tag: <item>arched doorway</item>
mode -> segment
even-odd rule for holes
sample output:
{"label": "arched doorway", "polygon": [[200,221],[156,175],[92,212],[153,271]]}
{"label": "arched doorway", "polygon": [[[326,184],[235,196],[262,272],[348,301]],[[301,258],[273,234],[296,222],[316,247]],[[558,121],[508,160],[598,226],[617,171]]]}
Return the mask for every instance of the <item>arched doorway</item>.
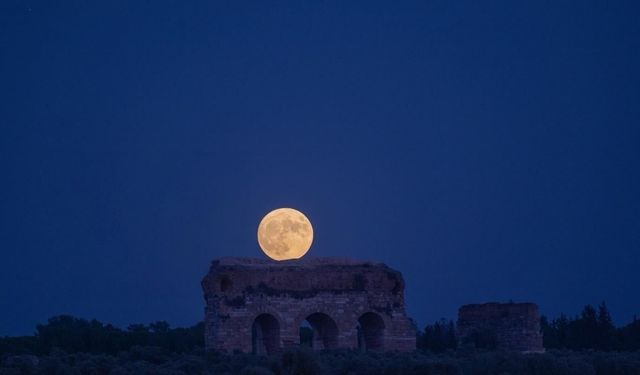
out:
{"label": "arched doorway", "polygon": [[337,325],[333,319],[324,313],[314,313],[306,317],[307,318],[300,324],[300,344],[304,346],[308,346],[315,350],[333,349],[338,347],[338,330]]}
{"label": "arched doorway", "polygon": [[378,314],[371,312],[367,312],[361,316],[358,320],[357,332],[358,336],[358,348],[363,351],[378,351],[383,350],[385,325],[383,319]]}
{"label": "arched doorway", "polygon": [[254,321],[252,327],[252,351],[254,354],[265,355],[269,355],[275,353],[280,347],[280,326],[278,320],[271,314],[264,313],[257,316]]}

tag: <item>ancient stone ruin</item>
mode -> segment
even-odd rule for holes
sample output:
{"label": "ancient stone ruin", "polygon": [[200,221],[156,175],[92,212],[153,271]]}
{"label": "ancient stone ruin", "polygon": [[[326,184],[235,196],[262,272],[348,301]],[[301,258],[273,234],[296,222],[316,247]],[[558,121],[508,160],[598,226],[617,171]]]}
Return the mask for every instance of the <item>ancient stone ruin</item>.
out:
{"label": "ancient stone ruin", "polygon": [[537,305],[533,303],[487,303],[479,304],[464,305],[459,309],[458,320],[458,336],[462,346],[473,345],[473,346],[523,352],[544,352],[540,322],[540,318]]}
{"label": "ancient stone ruin", "polygon": [[244,258],[222,258],[213,262],[202,283],[206,303],[205,314],[205,345],[207,350],[236,351],[270,354],[278,351],[284,347],[306,344],[317,350],[339,348],[358,348],[362,350],[389,350],[408,351],[416,348],[416,329],[412,320],[406,316],[404,304],[404,282],[401,273],[383,264],[331,258],[307,258],[299,260],[277,262],[269,260]]}

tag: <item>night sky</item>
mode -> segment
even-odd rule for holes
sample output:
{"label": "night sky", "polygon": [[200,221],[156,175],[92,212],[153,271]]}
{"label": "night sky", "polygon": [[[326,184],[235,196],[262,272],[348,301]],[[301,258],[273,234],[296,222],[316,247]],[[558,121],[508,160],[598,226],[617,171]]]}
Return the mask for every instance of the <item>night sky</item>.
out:
{"label": "night sky", "polygon": [[60,313],[121,325],[166,320],[173,326],[193,325],[203,318],[204,303],[200,283],[212,259],[224,256],[264,257],[256,242],[256,228],[263,215],[277,207],[294,207],[305,213],[314,225],[315,239],[308,256],[338,256],[381,261],[404,273],[408,313],[422,326],[442,317],[454,319],[460,304],[510,300],[538,302],[543,315],[577,314],[585,304],[606,300],[618,325],[629,322],[640,309],[640,3],[636,1],[418,1],[414,2],[270,1],[8,1],[0,3],[0,335],[31,334],[36,324]]}

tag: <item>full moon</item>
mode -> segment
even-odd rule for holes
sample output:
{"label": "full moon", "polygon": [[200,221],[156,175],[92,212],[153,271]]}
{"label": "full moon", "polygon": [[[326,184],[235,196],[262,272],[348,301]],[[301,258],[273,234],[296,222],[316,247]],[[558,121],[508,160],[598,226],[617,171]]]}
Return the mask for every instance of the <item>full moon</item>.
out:
{"label": "full moon", "polygon": [[257,235],[259,245],[265,254],[272,259],[280,261],[300,258],[306,254],[312,244],[313,238],[313,229],[311,223],[303,213],[291,208],[279,208],[268,213],[260,222]]}

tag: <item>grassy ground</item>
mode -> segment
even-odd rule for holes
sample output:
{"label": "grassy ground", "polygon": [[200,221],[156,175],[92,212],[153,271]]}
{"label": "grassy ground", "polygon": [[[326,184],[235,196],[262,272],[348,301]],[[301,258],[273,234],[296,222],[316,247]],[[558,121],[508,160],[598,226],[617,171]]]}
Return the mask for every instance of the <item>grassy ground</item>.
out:
{"label": "grassy ground", "polygon": [[198,374],[241,374],[245,375],[292,374],[312,375],[317,374],[462,374],[484,375],[535,374],[615,375],[619,374],[640,375],[640,352],[590,352],[550,351],[546,353],[525,355],[514,353],[492,352],[450,352],[437,355],[419,351],[411,353],[363,353],[351,351],[334,351],[317,353],[306,350],[291,350],[269,357],[263,357],[243,354],[227,355],[212,353],[205,353],[200,350],[179,354],[173,353],[154,347],[135,347],[130,350],[113,355],[76,353],[70,354],[55,350],[49,354],[41,356],[21,355],[4,355],[0,363],[0,374]]}

